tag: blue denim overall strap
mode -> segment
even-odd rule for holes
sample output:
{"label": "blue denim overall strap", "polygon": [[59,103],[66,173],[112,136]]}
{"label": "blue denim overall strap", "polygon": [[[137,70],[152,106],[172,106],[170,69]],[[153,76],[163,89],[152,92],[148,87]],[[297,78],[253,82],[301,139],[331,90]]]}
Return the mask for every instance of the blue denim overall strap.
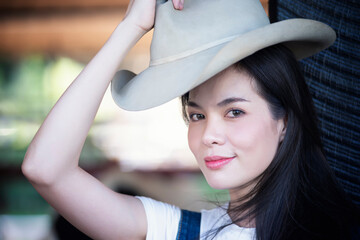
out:
{"label": "blue denim overall strap", "polygon": [[181,218],[179,224],[176,240],[198,240],[200,237],[200,231],[201,213],[197,212],[194,212],[182,209],[181,212]]}

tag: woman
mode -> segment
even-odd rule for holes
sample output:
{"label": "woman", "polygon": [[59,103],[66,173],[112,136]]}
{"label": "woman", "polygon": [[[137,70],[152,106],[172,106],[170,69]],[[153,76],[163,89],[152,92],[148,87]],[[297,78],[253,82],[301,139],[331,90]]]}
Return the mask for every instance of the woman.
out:
{"label": "woman", "polygon": [[[182,96],[184,116],[189,123],[189,145],[199,163],[200,167],[211,187],[230,189],[230,207],[227,211],[233,222],[240,226],[256,227],[256,235],[258,239],[351,239],[349,229],[354,228],[359,219],[355,208],[337,185],[336,181],[324,157],[317,128],[314,110],[309,93],[298,65],[292,53],[284,46],[277,45],[264,49],[240,61],[188,93]],[[219,158],[203,156],[221,152],[223,156],[219,161],[208,161]],[[235,159],[239,160],[227,167],[225,167]],[[215,101],[228,103],[218,105]],[[221,168],[223,171],[214,171]]]}
{"label": "woman", "polygon": [[[336,184],[323,156],[309,94],[292,53],[285,47],[276,44],[285,43],[299,58],[311,55],[333,42],[333,33],[329,28],[313,21],[297,20],[270,25],[258,1],[250,0],[209,0],[175,1],[156,4],[155,0],[135,0],[130,3],[126,16],[103,47],[72,83],[48,115],[29,147],[22,166],[23,172],[42,196],[61,214],[80,230],[95,239],[191,239],[201,237],[214,237],[220,239],[285,239],[349,239],[359,224],[357,212]],[[157,10],[150,67],[137,76],[127,71],[119,71],[112,84],[113,97],[117,104],[126,109],[137,110],[156,106],[182,94],[185,115],[189,122],[189,144],[209,184],[216,188],[229,189],[231,199],[229,205],[199,214],[180,210],[176,207],[147,198],[128,196],[111,191],[79,167],[78,161],[83,144],[106,89],[127,52],[154,25],[155,5]]]}

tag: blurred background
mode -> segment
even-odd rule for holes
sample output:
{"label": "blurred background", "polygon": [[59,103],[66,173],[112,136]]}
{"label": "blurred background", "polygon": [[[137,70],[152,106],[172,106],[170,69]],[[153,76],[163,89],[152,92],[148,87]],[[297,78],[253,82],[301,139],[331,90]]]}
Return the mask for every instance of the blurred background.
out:
{"label": "blurred background", "polygon": [[[37,193],[21,173],[20,167],[28,145],[52,106],[71,82],[105,42],[124,15],[129,0],[5,0],[0,0],[0,239],[8,240],[19,239],[23,240],[56,239],[87,239],[66,224],[58,215]],[[127,112],[120,109],[113,103],[110,92],[107,92],[85,144],[80,161],[82,167],[114,190],[131,194],[148,196],[192,210],[212,207],[208,200],[227,199],[227,193],[212,190],[207,184],[197,167],[196,163],[187,146],[187,129],[182,119],[180,104],[178,99],[157,108],[141,112]],[[149,62],[149,48],[152,34],[150,31],[130,52],[120,67],[139,72],[147,67]],[[263,5],[267,10],[267,2],[263,0]]]}

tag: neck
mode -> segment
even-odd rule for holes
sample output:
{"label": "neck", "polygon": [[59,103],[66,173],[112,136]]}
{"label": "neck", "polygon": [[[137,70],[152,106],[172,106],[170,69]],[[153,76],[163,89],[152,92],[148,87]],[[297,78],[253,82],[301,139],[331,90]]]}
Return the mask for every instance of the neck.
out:
{"label": "neck", "polygon": [[[229,190],[230,200],[229,206],[227,212],[231,219],[233,223],[241,227],[248,228],[254,228],[255,226],[255,218],[250,216],[249,215],[249,209],[244,209],[241,207],[246,201],[247,200],[243,198],[251,191],[254,186],[249,186],[239,189],[231,189]],[[240,221],[236,220],[240,218],[244,218]]]}

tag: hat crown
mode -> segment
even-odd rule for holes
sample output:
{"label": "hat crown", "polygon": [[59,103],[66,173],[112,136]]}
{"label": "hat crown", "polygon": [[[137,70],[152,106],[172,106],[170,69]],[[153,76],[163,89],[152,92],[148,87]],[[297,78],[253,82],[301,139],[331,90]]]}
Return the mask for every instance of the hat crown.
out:
{"label": "hat crown", "polygon": [[258,0],[186,0],[183,10],[179,11],[174,9],[170,0],[164,3],[158,3],[156,11],[155,25],[151,47],[151,60],[150,65],[154,65],[168,62],[182,58],[231,40],[236,37],[250,31],[269,24],[269,20],[261,4]]}

